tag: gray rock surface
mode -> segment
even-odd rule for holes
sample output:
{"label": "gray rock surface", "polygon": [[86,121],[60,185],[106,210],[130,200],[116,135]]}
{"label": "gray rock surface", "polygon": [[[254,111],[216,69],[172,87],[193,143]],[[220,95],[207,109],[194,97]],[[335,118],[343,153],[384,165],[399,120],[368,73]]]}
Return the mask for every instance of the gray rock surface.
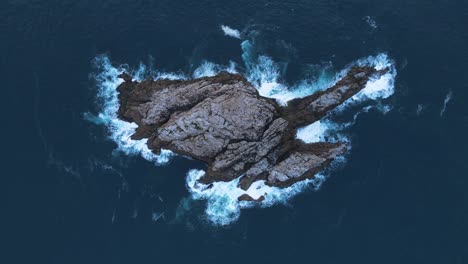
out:
{"label": "gray rock surface", "polygon": [[[227,181],[240,177],[240,186],[246,190],[254,181],[263,180],[270,186],[286,187],[298,181],[313,177],[318,172],[324,169],[332,160],[346,152],[346,143],[319,143],[307,144],[295,138],[297,128],[316,121],[365,87],[370,76],[383,74],[387,70],[377,71],[370,67],[352,67],[347,74],[331,88],[303,98],[291,100],[286,107],[281,107],[272,99],[260,96],[255,88],[242,76],[223,72],[216,76],[184,81],[158,80],[132,81],[131,76],[125,73],[120,76],[125,80],[118,88],[120,105],[118,118],[138,124],[138,129],[132,137],[135,139],[148,138],[148,147],[158,154],[162,148],[203,161],[207,164],[206,175],[200,180],[206,184],[218,181]],[[241,199],[250,200],[244,195]]]}

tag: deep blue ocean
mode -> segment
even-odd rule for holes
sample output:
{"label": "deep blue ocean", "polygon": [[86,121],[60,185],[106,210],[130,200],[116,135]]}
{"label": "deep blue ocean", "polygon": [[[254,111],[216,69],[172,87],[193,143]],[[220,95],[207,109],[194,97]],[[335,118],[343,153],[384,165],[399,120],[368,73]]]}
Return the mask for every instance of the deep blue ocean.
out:
{"label": "deep blue ocean", "polygon": [[[436,1],[406,0],[372,1],[368,0],[260,1],[205,1],[127,0],[79,1],[3,0],[0,9],[0,43],[2,164],[0,191],[2,195],[0,263],[100,263],[373,263],[442,263],[468,263],[468,76],[468,2],[455,0]],[[239,218],[228,225],[215,225],[205,218],[206,201],[192,199],[186,185],[187,171],[205,166],[199,162],[176,156],[165,166],[157,166],[138,155],[128,155],[117,150],[106,127],[89,121],[103,109],[96,78],[100,70],[95,61],[106,57],[115,67],[126,63],[129,69],[137,69],[141,63],[151,70],[190,75],[206,61],[221,65],[237,64],[240,72],[246,71],[244,40],[250,40],[252,53],[265,55],[277,63],[280,82],[292,86],[304,79],[317,81],[332,76],[355,60],[385,53],[395,66],[394,94],[382,102],[391,110],[385,113],[374,109],[359,115],[356,123],[344,132],[354,146],[344,162],[330,172],[319,190],[308,188],[285,202],[266,208],[243,209]],[[221,24],[239,30],[241,39],[225,36]]]}

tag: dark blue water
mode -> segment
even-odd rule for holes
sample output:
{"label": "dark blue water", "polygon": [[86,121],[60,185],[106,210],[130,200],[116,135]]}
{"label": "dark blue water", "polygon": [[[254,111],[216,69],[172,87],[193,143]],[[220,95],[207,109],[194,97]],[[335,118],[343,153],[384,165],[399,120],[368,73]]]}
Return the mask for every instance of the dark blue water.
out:
{"label": "dark blue water", "polygon": [[[5,0],[0,7],[0,68],[2,76],[2,194],[6,203],[2,208],[1,263],[281,263],[288,262],[323,263],[468,263],[468,168],[466,135],[468,131],[468,76],[466,72],[468,61],[468,3],[464,1],[390,1],[380,2],[361,0],[317,1],[110,1],[56,1]],[[203,201],[192,201],[185,185],[186,172],[192,168],[202,168],[202,164],[176,157],[169,166],[157,167],[141,158],[115,153],[116,144],[107,139],[106,129],[86,121],[82,114],[99,112],[92,60],[98,55],[107,54],[116,64],[127,63],[135,68],[140,62],[168,71],[190,72],[204,60],[225,64],[232,60],[242,65],[240,41],[224,36],[220,28],[221,23],[248,32],[257,31],[256,50],[286,64],[283,81],[292,83],[304,77],[304,64],[320,68],[331,63],[336,70],[359,58],[385,52],[394,60],[398,71],[394,95],[387,101],[394,109],[385,115],[375,111],[360,116],[358,121],[348,132],[354,145],[346,164],[332,174],[319,191],[305,191],[284,205],[261,209],[244,210],[238,221],[226,227],[212,226],[203,218]],[[151,215],[156,211],[165,213],[165,217],[154,222]],[[448,94],[452,95],[442,115],[444,100]],[[376,28],[368,22],[367,15],[376,22]]]}

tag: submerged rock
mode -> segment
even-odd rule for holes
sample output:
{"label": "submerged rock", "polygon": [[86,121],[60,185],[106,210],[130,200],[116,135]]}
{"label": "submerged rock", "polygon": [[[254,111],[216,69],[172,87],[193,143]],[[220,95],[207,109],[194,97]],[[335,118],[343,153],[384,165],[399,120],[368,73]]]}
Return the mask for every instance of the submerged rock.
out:
{"label": "submerged rock", "polygon": [[[371,67],[353,67],[333,87],[306,97],[292,100],[283,108],[275,100],[261,96],[255,88],[241,75],[223,72],[215,76],[183,81],[179,80],[147,80],[136,82],[126,73],[119,75],[124,81],[118,88],[120,105],[118,113],[120,119],[136,123],[138,127],[132,138],[137,139],[148,138],[148,147],[157,154],[162,148],[203,161],[207,164],[206,174],[199,180],[206,184],[221,181],[230,181],[241,176],[239,186],[246,191],[254,181],[263,180],[268,186],[287,187],[294,183],[314,176],[347,150],[347,143],[328,143],[324,142],[307,144],[295,138],[297,128],[315,122],[364,88],[370,77],[386,73],[387,69],[378,71]],[[255,200],[244,194],[240,199],[248,201]]]}

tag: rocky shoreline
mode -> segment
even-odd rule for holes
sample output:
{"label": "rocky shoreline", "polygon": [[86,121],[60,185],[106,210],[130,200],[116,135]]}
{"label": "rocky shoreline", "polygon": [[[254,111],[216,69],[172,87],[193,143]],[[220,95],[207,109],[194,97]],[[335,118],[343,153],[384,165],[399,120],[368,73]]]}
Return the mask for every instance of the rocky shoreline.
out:
{"label": "rocky shoreline", "polygon": [[[297,129],[321,119],[329,112],[363,89],[371,77],[384,75],[389,69],[377,70],[371,67],[360,67],[356,66],[349,69],[345,76],[330,88],[305,97],[289,101],[287,106],[280,106],[275,100],[261,96],[255,88],[241,75],[222,72],[215,76],[189,80],[154,80],[150,79],[139,82],[133,81],[130,75],[123,73],[119,76],[125,81],[117,88],[119,95],[118,118],[130,122],[134,122],[139,126],[131,138],[138,139],[148,138],[147,145],[156,154],[163,148],[207,163],[206,173],[199,181],[208,185],[218,181],[229,181],[240,177],[239,186],[246,191],[254,181],[264,180],[267,185],[283,188],[305,179],[312,178],[327,166],[337,157],[345,153],[348,147],[345,142],[333,143],[323,142],[307,144],[296,138]],[[238,199],[252,202],[253,198],[246,194]]]}

